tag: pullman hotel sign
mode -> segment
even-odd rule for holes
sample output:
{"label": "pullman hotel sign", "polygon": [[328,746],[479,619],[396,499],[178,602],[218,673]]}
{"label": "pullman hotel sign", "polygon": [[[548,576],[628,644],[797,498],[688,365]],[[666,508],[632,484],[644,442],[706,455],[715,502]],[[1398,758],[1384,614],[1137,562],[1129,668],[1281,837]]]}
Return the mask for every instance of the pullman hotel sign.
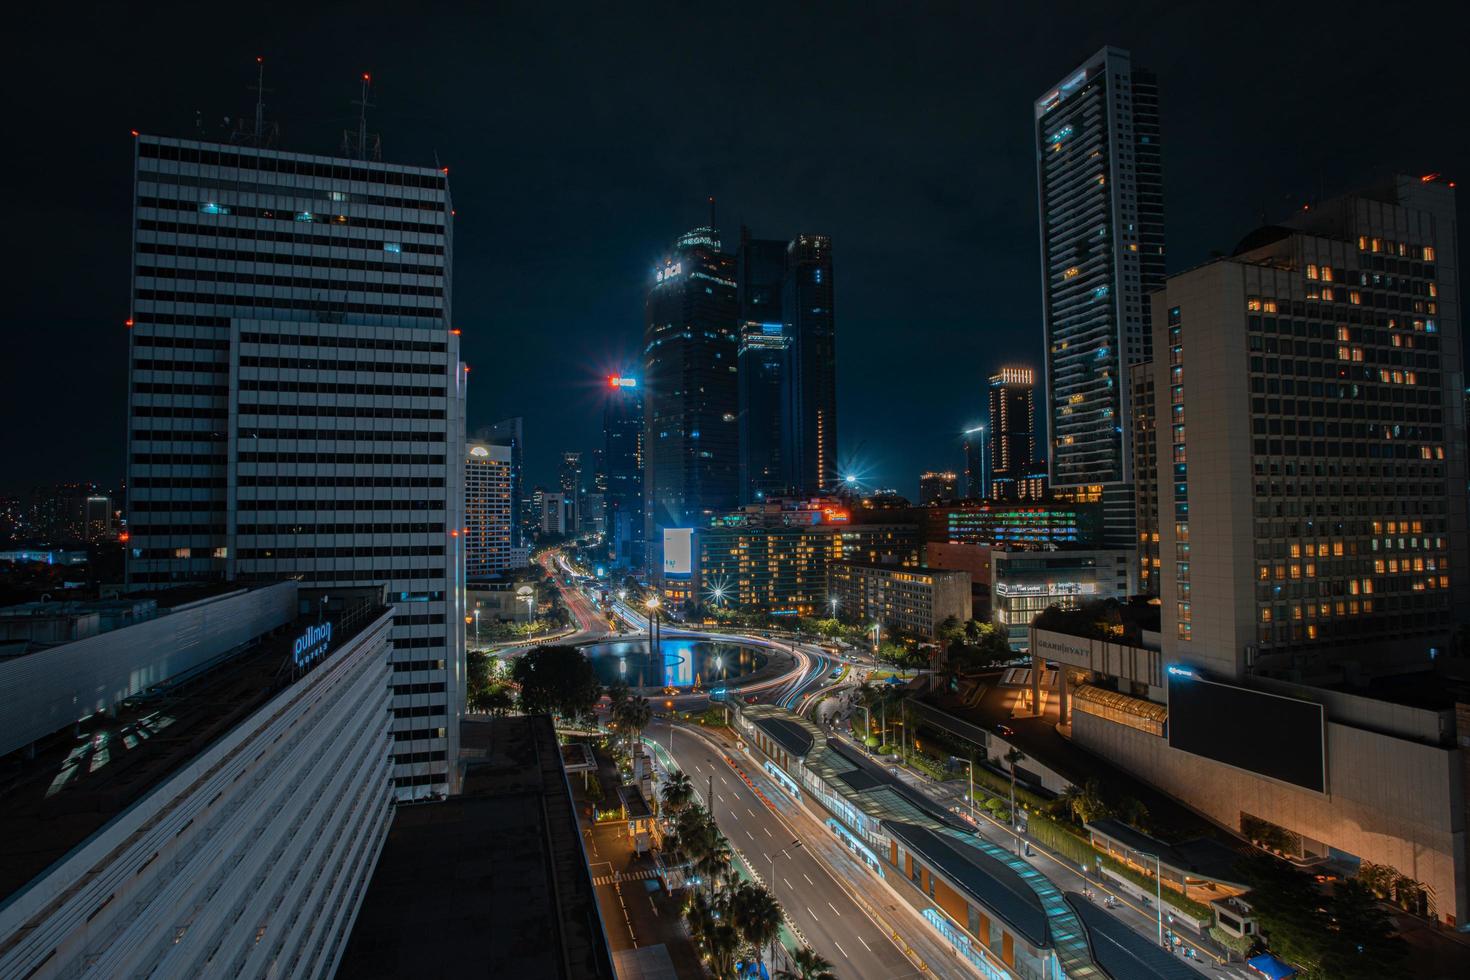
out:
{"label": "pullman hotel sign", "polygon": [[297,668],[303,669],[309,667],[324,656],[330,647],[332,625],[329,621],[310,626],[295,640],[293,651],[293,661]]}

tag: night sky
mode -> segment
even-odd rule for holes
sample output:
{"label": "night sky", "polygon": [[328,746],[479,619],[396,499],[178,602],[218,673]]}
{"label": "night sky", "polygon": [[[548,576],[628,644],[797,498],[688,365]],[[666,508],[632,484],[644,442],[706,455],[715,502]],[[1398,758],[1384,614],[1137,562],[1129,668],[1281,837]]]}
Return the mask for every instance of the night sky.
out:
{"label": "night sky", "polygon": [[[81,478],[115,485],[123,475],[132,128],[168,135],[218,134],[221,117],[252,113],[255,56],[267,58],[267,117],[280,123],[282,149],[336,153],[364,70],[377,82],[370,128],[381,133],[386,161],[448,165],[456,206],[455,319],[472,373],[469,429],[512,414],[525,416],[529,481],[552,482],[557,453],[600,444],[600,380],[636,356],[649,271],[679,232],[702,221],[712,193],[728,243],[743,221],[761,238],[825,232],[834,239],[842,460],[870,481],[914,495],[920,469],[961,466],[958,431],[982,420],[983,377],[1006,361],[1041,366],[1040,296],[1031,101],[1106,42],[1123,47],[1160,75],[1170,273],[1199,264],[1262,222],[1396,170],[1470,178],[1463,21],[1431,4],[1053,3],[1032,16],[1016,3],[787,3],[769,4],[520,3],[466,16],[467,4],[170,4],[26,5],[8,47],[9,330],[0,366],[0,491]],[[1470,208],[1461,194],[1462,255]]]}

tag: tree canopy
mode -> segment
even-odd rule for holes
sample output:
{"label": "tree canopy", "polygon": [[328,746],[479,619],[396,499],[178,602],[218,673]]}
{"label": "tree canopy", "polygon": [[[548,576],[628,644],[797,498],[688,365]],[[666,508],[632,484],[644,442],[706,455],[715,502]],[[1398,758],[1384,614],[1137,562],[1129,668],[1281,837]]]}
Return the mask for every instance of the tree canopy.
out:
{"label": "tree canopy", "polygon": [[528,713],[554,713],[570,719],[589,714],[602,694],[592,663],[575,647],[559,645],[535,647],[517,658],[511,670],[512,679],[521,687],[521,706]]}

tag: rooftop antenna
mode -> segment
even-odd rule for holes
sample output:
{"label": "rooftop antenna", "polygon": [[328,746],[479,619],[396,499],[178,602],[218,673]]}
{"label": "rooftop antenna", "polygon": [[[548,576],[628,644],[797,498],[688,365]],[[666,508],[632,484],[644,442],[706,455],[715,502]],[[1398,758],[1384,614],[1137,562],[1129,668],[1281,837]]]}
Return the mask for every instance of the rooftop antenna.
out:
{"label": "rooftop antenna", "polygon": [[359,107],[359,123],[355,141],[351,133],[344,130],[343,143],[344,154],[364,160],[381,161],[381,138],[375,134],[369,136],[367,129],[367,110],[375,106],[370,100],[371,76],[366,72],[361,75],[361,97],[351,103]]}
{"label": "rooftop antenna", "polygon": [[278,134],[278,126],[274,123],[267,123],[264,116],[264,94],[272,90],[264,87],[264,60],[262,56],[256,56],[257,76],[256,84],[246,88],[256,93],[253,128],[246,131],[244,118],[237,118],[230,136],[231,143],[251,145],[265,147],[273,144]]}
{"label": "rooftop antenna", "polygon": [[716,228],[715,221],[716,216],[715,211],[715,199],[712,195],[708,197],[709,210],[709,223],[708,227],[713,231]]}
{"label": "rooftop antenna", "polygon": [[254,129],[255,140],[260,141],[263,135],[263,118],[264,106],[263,97],[265,90],[263,83],[263,56],[257,56],[257,83],[254,89],[257,95],[255,108]]}

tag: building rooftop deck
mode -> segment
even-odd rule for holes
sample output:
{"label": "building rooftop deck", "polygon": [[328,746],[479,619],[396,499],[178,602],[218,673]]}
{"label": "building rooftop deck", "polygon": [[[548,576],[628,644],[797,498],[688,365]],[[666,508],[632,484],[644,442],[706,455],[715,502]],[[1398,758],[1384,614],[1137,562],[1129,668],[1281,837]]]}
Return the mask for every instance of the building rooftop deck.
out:
{"label": "building rooftop deck", "polygon": [[343,978],[472,976],[489,972],[506,977],[613,980],[612,963],[554,730],[546,716],[516,716],[468,723],[462,725],[462,743],[470,762],[462,793],[442,802],[399,807],[337,973]]}

